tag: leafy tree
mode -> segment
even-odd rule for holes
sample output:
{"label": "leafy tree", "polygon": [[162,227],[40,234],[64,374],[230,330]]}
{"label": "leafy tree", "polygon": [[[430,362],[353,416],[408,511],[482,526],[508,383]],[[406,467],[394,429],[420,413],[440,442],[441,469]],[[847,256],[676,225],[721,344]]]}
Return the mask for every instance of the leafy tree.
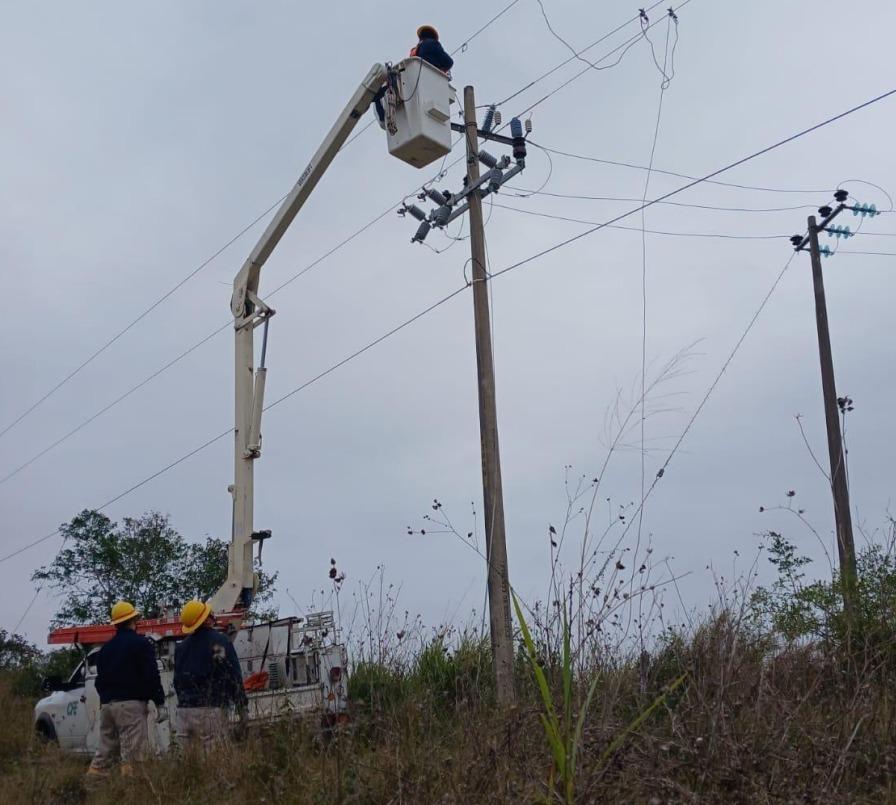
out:
{"label": "leafy tree", "polygon": [[45,654],[23,636],[0,629],[0,677],[9,684],[11,691],[17,695],[30,697],[39,696],[41,681],[45,676],[56,675],[64,678],[69,676],[81,659],[81,651],[75,648],[60,649]]}
{"label": "leafy tree", "polygon": [[16,670],[33,664],[41,657],[41,653],[35,645],[19,634],[8,632],[0,627],[0,671]]}
{"label": "leafy tree", "polygon": [[[839,568],[834,570],[831,579],[805,580],[805,570],[811,562],[807,557],[798,555],[794,544],[777,532],[771,531],[766,534],[770,563],[777,569],[777,579],[768,587],[758,587],[751,599],[752,615],[756,621],[775,630],[789,641],[818,639],[839,644],[846,638],[849,625],[844,615]],[[858,638],[867,647],[896,656],[893,635],[896,631],[896,522],[890,521],[884,540],[867,543],[857,554],[858,584],[853,638]]]}
{"label": "leafy tree", "polygon": [[[205,599],[212,595],[225,580],[227,571],[227,542],[209,537],[202,543],[189,543],[170,525],[168,516],[157,512],[149,512],[137,518],[124,518],[120,526],[98,511],[85,510],[59,529],[64,539],[63,546],[52,563],[37,570],[31,578],[58,592],[62,602],[53,619],[54,625],[102,622],[107,621],[112,604],[121,599],[131,601],[145,617],[157,617],[167,609],[175,609],[191,598]],[[254,617],[270,617],[276,613],[270,609],[277,573],[269,574],[259,569],[259,586],[252,613]]]}

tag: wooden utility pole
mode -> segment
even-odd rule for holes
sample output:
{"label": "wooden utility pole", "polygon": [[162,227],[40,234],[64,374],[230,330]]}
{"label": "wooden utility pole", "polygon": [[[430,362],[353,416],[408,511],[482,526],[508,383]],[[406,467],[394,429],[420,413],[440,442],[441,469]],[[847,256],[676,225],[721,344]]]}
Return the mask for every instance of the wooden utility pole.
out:
{"label": "wooden utility pole", "polygon": [[[472,265],[472,281],[478,377],[482,469],[487,561],[488,565],[488,592],[491,642],[498,704],[507,705],[514,703],[512,631],[502,483],[498,437],[495,388],[487,278],[482,202],[478,188],[468,195]],[[467,163],[467,186],[472,188],[479,179],[478,132],[473,86],[464,88],[464,108]]]}
{"label": "wooden utility pole", "polygon": [[818,232],[834,215],[828,215],[820,228],[816,223],[815,216],[808,216],[808,237],[813,279],[820,362],[831,473],[830,478],[833,498],[844,609],[849,619],[854,611],[857,578],[856,561],[845,461],[840,424],[840,415],[835,382],[818,236]]}

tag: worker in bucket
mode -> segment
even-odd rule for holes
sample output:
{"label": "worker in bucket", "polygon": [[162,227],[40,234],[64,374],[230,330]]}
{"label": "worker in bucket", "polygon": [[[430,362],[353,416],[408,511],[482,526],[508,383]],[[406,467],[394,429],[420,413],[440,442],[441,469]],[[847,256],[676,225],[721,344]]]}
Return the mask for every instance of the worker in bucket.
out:
{"label": "worker in bucket", "polygon": [[[410,51],[409,56],[419,58],[448,75],[454,63],[450,55],[445,51],[440,42],[438,32],[433,25],[422,25],[417,30],[418,43]],[[385,83],[374,99],[374,103],[377,115],[381,128],[386,128],[385,119],[385,109],[383,105],[383,99],[388,87]]]}
{"label": "worker in bucket", "polygon": [[146,756],[148,745],[148,702],[152,701],[156,704],[158,722],[166,720],[168,713],[158,668],[155,648],[152,642],[134,631],[139,614],[131,602],[119,601],[111,608],[111,623],[116,629],[116,635],[101,648],[97,657],[97,676],[95,686],[100,698],[100,724],[98,748],[88,770],[88,777],[107,777],[114,763],[121,759],[121,772],[124,777],[133,773],[133,764]]}
{"label": "worker in bucket", "polygon": [[438,31],[432,25],[422,25],[417,30],[418,44],[408,53],[412,57],[417,57],[433,66],[447,75],[453,66],[454,62],[450,55],[445,51],[440,42]]}
{"label": "worker in bucket", "polygon": [[182,631],[188,637],[176,646],[173,684],[178,698],[176,737],[182,747],[197,741],[206,752],[227,735],[230,707],[235,706],[240,717],[240,723],[244,724],[247,703],[240,666],[234,647],[228,638],[214,628],[214,618],[209,604],[198,600],[191,600],[184,605],[181,612]]}

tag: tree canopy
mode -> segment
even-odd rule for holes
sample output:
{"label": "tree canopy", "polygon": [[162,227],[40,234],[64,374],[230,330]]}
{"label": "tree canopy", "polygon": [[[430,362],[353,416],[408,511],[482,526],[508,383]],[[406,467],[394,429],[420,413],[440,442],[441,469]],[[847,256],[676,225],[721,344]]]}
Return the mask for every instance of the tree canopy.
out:
{"label": "tree canopy", "polygon": [[[120,526],[98,511],[86,509],[60,528],[64,545],[51,563],[36,570],[31,579],[58,592],[61,604],[53,619],[53,625],[106,622],[113,603],[121,599],[131,601],[145,617],[157,617],[167,609],[175,609],[191,598],[207,599],[220,587],[227,575],[227,542],[211,537],[197,543],[190,543],[170,525],[168,516],[157,512],[148,512],[136,518],[124,518]],[[268,617],[275,614],[270,608],[277,574],[268,574],[258,568],[260,582],[253,608],[253,617]]]}

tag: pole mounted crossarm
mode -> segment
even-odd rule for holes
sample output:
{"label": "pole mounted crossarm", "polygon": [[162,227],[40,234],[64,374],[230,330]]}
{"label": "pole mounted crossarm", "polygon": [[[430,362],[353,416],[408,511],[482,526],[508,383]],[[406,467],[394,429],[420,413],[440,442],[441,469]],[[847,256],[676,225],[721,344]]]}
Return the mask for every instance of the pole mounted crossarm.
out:
{"label": "pole mounted crossarm", "polygon": [[[235,387],[234,482],[229,488],[232,495],[233,511],[231,542],[228,551],[228,572],[226,580],[209,601],[214,612],[229,612],[249,609],[257,586],[257,576],[254,570],[253,545],[261,545],[271,532],[254,530],[254,462],[261,454],[261,423],[266,375],[265,362],[269,321],[274,312],[258,295],[261,270],[362,116],[367,111],[387,78],[387,67],[376,63],[361,82],[258,241],[235,278],[231,303],[235,335]],[[255,368],[254,329],[263,325],[263,343],[259,368]]]}
{"label": "pole mounted crossarm", "polygon": [[[496,134],[485,128],[475,130],[478,137],[509,145],[513,148],[513,168],[509,156],[503,156],[499,160],[484,150],[476,149],[476,157],[489,169],[472,180],[467,179],[462,190],[456,193],[445,193],[429,188],[419,194],[419,200],[429,199],[438,205],[428,216],[414,204],[406,204],[398,211],[400,215],[410,214],[421,222],[411,242],[423,242],[433,227],[442,229],[452,222],[470,211],[470,200],[474,195],[480,200],[493,193],[497,193],[503,185],[526,168],[526,138],[523,134],[523,124],[515,117],[511,122],[512,138]],[[467,133],[468,126],[452,123],[452,130]],[[527,133],[532,130],[528,120],[525,129]]]}
{"label": "pole mounted crossarm", "polygon": [[[833,208],[826,206],[818,208],[818,212],[822,219],[820,223],[816,224],[816,232],[824,230],[844,209],[848,209],[846,202],[849,194],[843,190],[838,190],[835,194],[835,199],[837,202],[837,206]],[[797,252],[804,250],[810,242],[811,234],[807,232],[805,236],[795,235],[790,239]]]}
{"label": "pole mounted crossarm", "polygon": [[[502,135],[482,129],[478,129],[477,134],[479,138],[496,142],[511,146],[514,146],[514,138]],[[455,123],[451,123],[452,130],[459,133],[465,133],[467,129],[464,124]]]}

